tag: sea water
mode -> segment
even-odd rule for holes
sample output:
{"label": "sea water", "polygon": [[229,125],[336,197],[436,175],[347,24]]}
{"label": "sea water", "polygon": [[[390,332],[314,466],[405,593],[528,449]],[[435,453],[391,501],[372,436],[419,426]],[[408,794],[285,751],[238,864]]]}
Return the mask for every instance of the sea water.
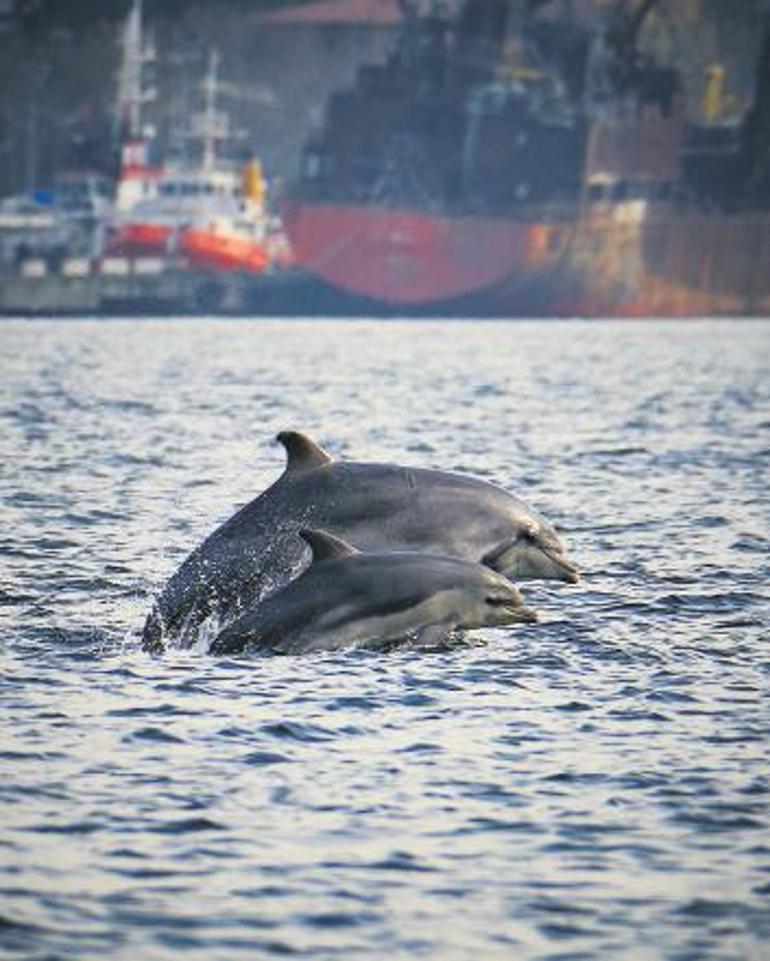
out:
{"label": "sea water", "polygon": [[[177,321],[4,321],[0,327],[0,665],[0,954],[43,961],[269,958],[569,961],[767,959],[770,941],[770,724],[768,631],[770,399],[769,322]],[[523,583],[526,602],[541,612],[540,624],[474,632],[465,646],[445,652],[363,652],[228,661],[190,652],[154,658],[141,652],[136,638],[155,591],[208,532],[280,475],[284,454],[273,438],[281,429],[303,429],[337,456],[465,471],[516,491],[556,525],[584,575],[580,585]]]}

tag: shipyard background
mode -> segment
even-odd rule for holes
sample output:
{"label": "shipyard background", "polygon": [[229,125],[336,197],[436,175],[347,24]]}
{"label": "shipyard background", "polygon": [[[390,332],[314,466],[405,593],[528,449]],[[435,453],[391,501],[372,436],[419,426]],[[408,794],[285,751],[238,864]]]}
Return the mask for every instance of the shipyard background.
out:
{"label": "shipyard background", "polygon": [[[157,57],[148,68],[156,94],[149,102],[147,120],[157,131],[161,152],[165,152],[194,97],[196,82],[210,46],[218,47],[226,69],[228,106],[245,144],[257,148],[270,176],[283,180],[295,177],[301,145],[319,122],[329,94],[351,82],[358,64],[382,60],[393,42],[399,17],[398,0],[334,0],[318,3],[181,0],[145,0],[145,14]],[[109,173],[115,161],[115,106],[121,25],[130,8],[129,0],[20,2],[4,0],[0,3],[0,197],[44,186],[72,166],[91,166]],[[653,14],[644,41],[664,58],[681,64],[686,78],[689,110],[694,116],[702,112],[708,69],[714,64],[724,65],[730,99],[725,108],[737,115],[749,102],[761,33],[762,14],[770,9],[766,0],[669,0],[664,9]],[[578,0],[574,5],[588,13],[608,7],[607,0]]]}
{"label": "shipyard background", "polygon": [[[143,128],[151,132],[155,157],[167,158],[184,153],[183,127],[200,97],[201,76],[212,48],[221,57],[221,95],[235,134],[231,160],[257,154],[267,176],[270,209],[277,211],[285,188],[297,177],[303,146],[322,124],[330,95],[353,84],[360,65],[382,63],[396,43],[401,13],[397,0],[334,0],[322,3],[208,3],[191,0],[147,0],[144,5],[145,37]],[[89,170],[113,182],[119,166],[120,121],[116,110],[123,26],[132,6],[128,2],[5,2],[0,5],[0,198],[49,195],[59,178]],[[744,0],[739,5],[719,0],[670,0],[652,10],[641,31],[640,46],[665,64],[675,64],[684,77],[688,115],[695,123],[710,109],[715,122],[738,124],[751,105],[764,20],[769,6],[766,0]],[[187,276],[167,276],[164,281],[113,276],[100,282],[102,289],[68,283],[65,288],[35,284],[11,290],[9,242],[5,247],[4,312],[173,312],[182,309],[269,313],[360,312],[377,308],[372,302],[328,299],[299,269],[268,278],[197,284]],[[659,302],[676,313],[680,299],[666,288],[656,301],[606,303],[600,312],[639,313]],[[607,14],[608,0],[577,0],[552,6],[589,22]],[[733,297],[688,299],[681,313],[740,311]],[[550,306],[560,314],[592,312],[591,297]],[[717,68],[722,74],[718,94],[709,107],[709,81]],[[601,255],[582,251],[591,271],[600,272],[604,266]],[[754,313],[763,300],[752,293],[748,310]],[[713,259],[711,248],[703,250],[703,260]],[[614,272],[623,274],[623,265],[612,264]],[[32,265],[32,273],[50,270]],[[219,296],[208,296],[213,285]]]}

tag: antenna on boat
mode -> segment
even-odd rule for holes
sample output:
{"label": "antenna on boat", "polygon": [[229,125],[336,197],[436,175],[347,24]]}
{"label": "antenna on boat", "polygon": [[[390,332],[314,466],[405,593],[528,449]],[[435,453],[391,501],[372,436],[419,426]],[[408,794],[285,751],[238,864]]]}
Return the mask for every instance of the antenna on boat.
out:
{"label": "antenna on boat", "polygon": [[135,0],[126,20],[123,38],[123,56],[119,81],[118,98],[120,120],[124,127],[124,134],[131,139],[138,138],[141,134],[142,78],[142,0]]}
{"label": "antenna on boat", "polygon": [[123,135],[134,140],[142,137],[142,105],[153,98],[153,92],[145,88],[143,74],[144,63],[154,57],[152,51],[145,50],[143,42],[143,7],[142,0],[134,0],[124,27],[122,43],[122,57],[118,88],[118,117],[123,127]]}
{"label": "antenna on boat", "polygon": [[203,152],[203,168],[210,171],[214,166],[216,159],[216,148],[217,122],[216,101],[218,89],[218,77],[219,55],[217,49],[212,49],[209,54],[208,67],[203,85],[204,93],[204,111],[202,120]]}
{"label": "antenna on boat", "polygon": [[118,85],[116,118],[119,126],[118,136],[121,141],[140,141],[146,134],[142,120],[142,107],[155,98],[155,90],[148,87],[144,81],[144,64],[155,59],[155,53],[151,46],[145,46],[143,27],[143,0],[134,0],[124,26],[122,40],[122,54]]}
{"label": "antenna on boat", "polygon": [[216,166],[218,158],[218,143],[227,140],[234,134],[231,130],[228,114],[218,109],[218,101],[221,85],[219,78],[219,70],[220,56],[218,50],[212,49],[209,54],[207,70],[202,84],[204,96],[203,111],[194,117],[192,137],[201,143],[202,150],[201,161],[203,169],[210,171]]}

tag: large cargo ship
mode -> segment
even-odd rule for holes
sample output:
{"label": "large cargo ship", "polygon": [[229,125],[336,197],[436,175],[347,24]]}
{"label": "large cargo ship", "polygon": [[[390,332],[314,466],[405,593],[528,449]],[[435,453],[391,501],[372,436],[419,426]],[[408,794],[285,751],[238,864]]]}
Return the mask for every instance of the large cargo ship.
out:
{"label": "large cargo ship", "polygon": [[768,147],[770,140],[770,43],[764,42],[753,107],[739,125],[688,122],[681,73],[641,52],[637,43],[642,24],[661,0],[611,4],[601,26],[581,22],[547,0],[465,0],[456,17],[419,12],[411,0],[403,0],[403,27],[398,44],[386,64],[361,66],[354,86],[331,97],[322,128],[303,151],[300,176],[284,198],[283,217],[297,262],[327,286],[373,308],[404,313],[531,314],[661,314],[750,313],[770,310],[770,237]]}

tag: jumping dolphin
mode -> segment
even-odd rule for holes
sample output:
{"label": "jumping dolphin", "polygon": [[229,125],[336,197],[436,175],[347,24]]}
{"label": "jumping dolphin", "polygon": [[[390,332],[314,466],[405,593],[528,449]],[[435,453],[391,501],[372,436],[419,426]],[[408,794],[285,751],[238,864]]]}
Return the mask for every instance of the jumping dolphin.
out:
{"label": "jumping dolphin", "polygon": [[514,580],[555,579],[574,583],[579,578],[552,526],[521,500],[491,483],[456,473],[384,464],[337,461],[302,433],[287,431],[276,436],[287,452],[286,470],[268,489],[237,512],[188,556],[157,598],[143,630],[143,649],[159,653],[166,639],[188,647],[195,643],[205,621],[221,628],[300,572],[306,557],[306,547],[296,533],[302,527],[314,527],[345,538],[363,551],[415,550],[479,561]]}
{"label": "jumping dolphin", "polygon": [[298,534],[312,548],[312,563],[298,577],[231,623],[211,644],[210,654],[230,654],[244,651],[289,654],[329,651],[358,645],[392,641],[416,634],[418,642],[435,641],[454,630],[537,621],[535,612],[523,606],[521,595],[509,580],[481,564],[452,557],[413,552],[361,553],[345,541],[318,530],[302,530]]}

